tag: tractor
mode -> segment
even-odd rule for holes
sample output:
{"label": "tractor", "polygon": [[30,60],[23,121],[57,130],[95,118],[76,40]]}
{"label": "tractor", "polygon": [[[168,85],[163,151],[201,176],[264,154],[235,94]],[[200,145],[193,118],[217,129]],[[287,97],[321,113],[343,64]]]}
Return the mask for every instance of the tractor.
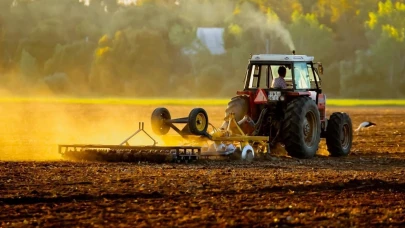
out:
{"label": "tractor", "polygon": [[[237,91],[237,96],[233,97],[226,108],[225,116],[234,115],[235,120],[241,123],[241,127],[247,135],[258,136],[269,136],[268,151],[274,148],[278,143],[282,145],[290,156],[298,158],[309,158],[314,157],[318,149],[321,138],[325,138],[328,151],[332,157],[347,156],[351,149],[353,136],[351,118],[345,112],[335,112],[327,119],[326,112],[326,97],[321,88],[322,81],[320,75],[323,75],[323,67],[321,62],[313,62],[314,56],[296,55],[294,50],[291,55],[273,54],[263,54],[251,55],[246,72],[243,91]],[[272,81],[278,77],[278,70],[281,66],[287,70],[284,79],[286,88],[272,88]],[[220,129],[225,129],[229,124],[226,117]]]}
{"label": "tractor", "polygon": [[[350,152],[353,136],[351,118],[344,112],[334,112],[328,119],[326,115],[326,95],[322,92],[320,75],[324,74],[322,64],[313,62],[314,56],[293,55],[265,54],[253,55],[249,60],[245,78],[244,89],[231,99],[226,110],[224,122],[220,128],[213,127],[213,132],[206,132],[209,124],[207,112],[201,108],[194,108],[187,117],[176,118],[172,119],[169,110],[163,107],[156,108],[151,115],[151,123],[153,132],[157,135],[165,135],[172,129],[187,141],[186,145],[168,146],[156,146],[157,142],[144,129],[144,123],[139,123],[139,129],[133,134],[118,145],[85,144],[59,145],[59,153],[66,158],[84,160],[137,162],[141,161],[160,162],[172,161],[185,162],[211,157],[235,157],[242,160],[250,161],[258,154],[271,154],[271,149],[278,144],[282,144],[290,156],[298,158],[310,158],[316,155],[321,138],[325,138],[328,150],[332,156],[347,156]],[[129,145],[128,141],[142,131],[153,141],[153,145]],[[272,88],[273,81],[276,77],[280,67],[286,71],[282,83],[284,88]],[[183,128],[178,128],[178,124],[183,124]]]}

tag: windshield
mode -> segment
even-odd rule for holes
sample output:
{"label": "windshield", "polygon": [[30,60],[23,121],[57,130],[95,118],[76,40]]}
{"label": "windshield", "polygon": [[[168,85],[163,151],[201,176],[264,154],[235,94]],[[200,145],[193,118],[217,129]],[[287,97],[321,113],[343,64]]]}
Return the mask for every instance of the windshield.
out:
{"label": "windshield", "polygon": [[278,69],[282,66],[286,68],[286,75],[284,79],[291,82],[292,80],[292,73],[290,69],[291,69],[291,65],[271,65],[272,75],[274,75],[274,78],[272,79],[279,77],[278,73]]}

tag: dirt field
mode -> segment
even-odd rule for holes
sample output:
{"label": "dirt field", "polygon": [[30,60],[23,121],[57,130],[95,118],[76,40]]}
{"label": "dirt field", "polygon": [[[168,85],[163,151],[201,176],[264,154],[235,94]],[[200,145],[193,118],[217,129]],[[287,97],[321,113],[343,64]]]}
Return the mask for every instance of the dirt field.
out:
{"label": "dirt field", "polygon": [[[329,158],[323,144],[318,156],[310,160],[299,160],[291,158],[280,151],[267,161],[256,161],[250,164],[239,162],[203,162],[188,165],[168,164],[163,165],[100,163],[77,163],[60,161],[56,146],[60,143],[119,143],[138,128],[138,121],[145,121],[148,129],[150,114],[155,107],[38,104],[24,105],[2,104],[0,108],[0,146],[0,227],[23,226],[54,227],[98,227],[206,227],[264,227],[268,226],[335,227],[393,226],[398,227],[405,225],[405,125],[405,108],[338,108],[351,114],[354,128],[362,121],[370,120],[377,123],[376,127],[355,135],[351,156],[344,158]],[[220,125],[224,107],[205,107],[214,125]],[[187,116],[191,107],[177,107],[169,107],[173,117]],[[145,137],[131,143],[147,143]],[[329,114],[338,109],[330,107]]]}

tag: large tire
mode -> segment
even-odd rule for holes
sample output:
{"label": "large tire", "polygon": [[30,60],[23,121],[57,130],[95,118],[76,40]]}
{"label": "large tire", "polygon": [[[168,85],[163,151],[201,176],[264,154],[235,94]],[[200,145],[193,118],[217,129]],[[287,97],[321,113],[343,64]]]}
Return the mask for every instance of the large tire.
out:
{"label": "large tire", "polygon": [[287,152],[290,156],[298,158],[310,158],[314,157],[319,146],[321,129],[320,116],[316,103],[310,97],[299,97],[290,102],[287,106],[285,117],[282,128],[282,138]]}
{"label": "large tire", "polygon": [[171,116],[169,112],[166,108],[156,108],[153,112],[151,117],[152,129],[153,132],[158,135],[163,135],[167,134],[170,129],[170,126],[165,123],[165,120],[170,120],[171,118]]}
{"label": "large tire", "polygon": [[201,108],[194,108],[190,113],[188,119],[188,125],[190,132],[196,135],[206,135],[207,130],[209,122],[208,121],[208,116],[205,110]]}
{"label": "large tire", "polygon": [[[225,111],[225,118],[226,118],[231,114],[229,113],[234,113],[236,122],[237,122],[243,119],[244,116],[248,113],[249,107],[249,97],[245,96],[236,96],[231,99],[231,100],[228,104],[228,105]],[[228,123],[227,121],[224,121],[221,127],[225,129]]]}
{"label": "large tire", "polygon": [[350,152],[352,144],[353,134],[351,118],[345,113],[339,112],[331,114],[328,124],[326,132],[326,142],[328,150],[331,156],[338,157],[343,156],[347,156]]}

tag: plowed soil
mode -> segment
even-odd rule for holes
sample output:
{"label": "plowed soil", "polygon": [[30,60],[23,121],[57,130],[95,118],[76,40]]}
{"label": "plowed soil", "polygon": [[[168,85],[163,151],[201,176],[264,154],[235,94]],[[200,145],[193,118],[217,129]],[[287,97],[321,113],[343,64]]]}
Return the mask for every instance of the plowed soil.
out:
{"label": "plowed soil", "polygon": [[[60,143],[119,143],[137,129],[137,121],[145,121],[148,130],[150,114],[155,107],[72,105],[4,104],[0,109],[1,113],[0,120],[4,127],[0,129],[1,142],[0,163],[0,227],[24,227],[28,226],[49,227],[260,227],[364,227],[387,226],[398,227],[405,226],[405,120],[405,108],[329,108],[327,114],[337,111],[345,111],[351,116],[354,129],[363,121],[373,121],[378,125],[355,134],[352,151],[348,157],[338,158],[329,157],[323,141],[317,156],[313,159],[301,160],[289,157],[282,149],[275,151],[270,158],[249,163],[234,161],[200,161],[194,164],[143,164],[75,162],[62,161],[58,154],[56,145]],[[223,107],[205,107],[214,125],[219,127],[223,114]],[[174,117],[187,116],[191,107],[168,107]]]}

